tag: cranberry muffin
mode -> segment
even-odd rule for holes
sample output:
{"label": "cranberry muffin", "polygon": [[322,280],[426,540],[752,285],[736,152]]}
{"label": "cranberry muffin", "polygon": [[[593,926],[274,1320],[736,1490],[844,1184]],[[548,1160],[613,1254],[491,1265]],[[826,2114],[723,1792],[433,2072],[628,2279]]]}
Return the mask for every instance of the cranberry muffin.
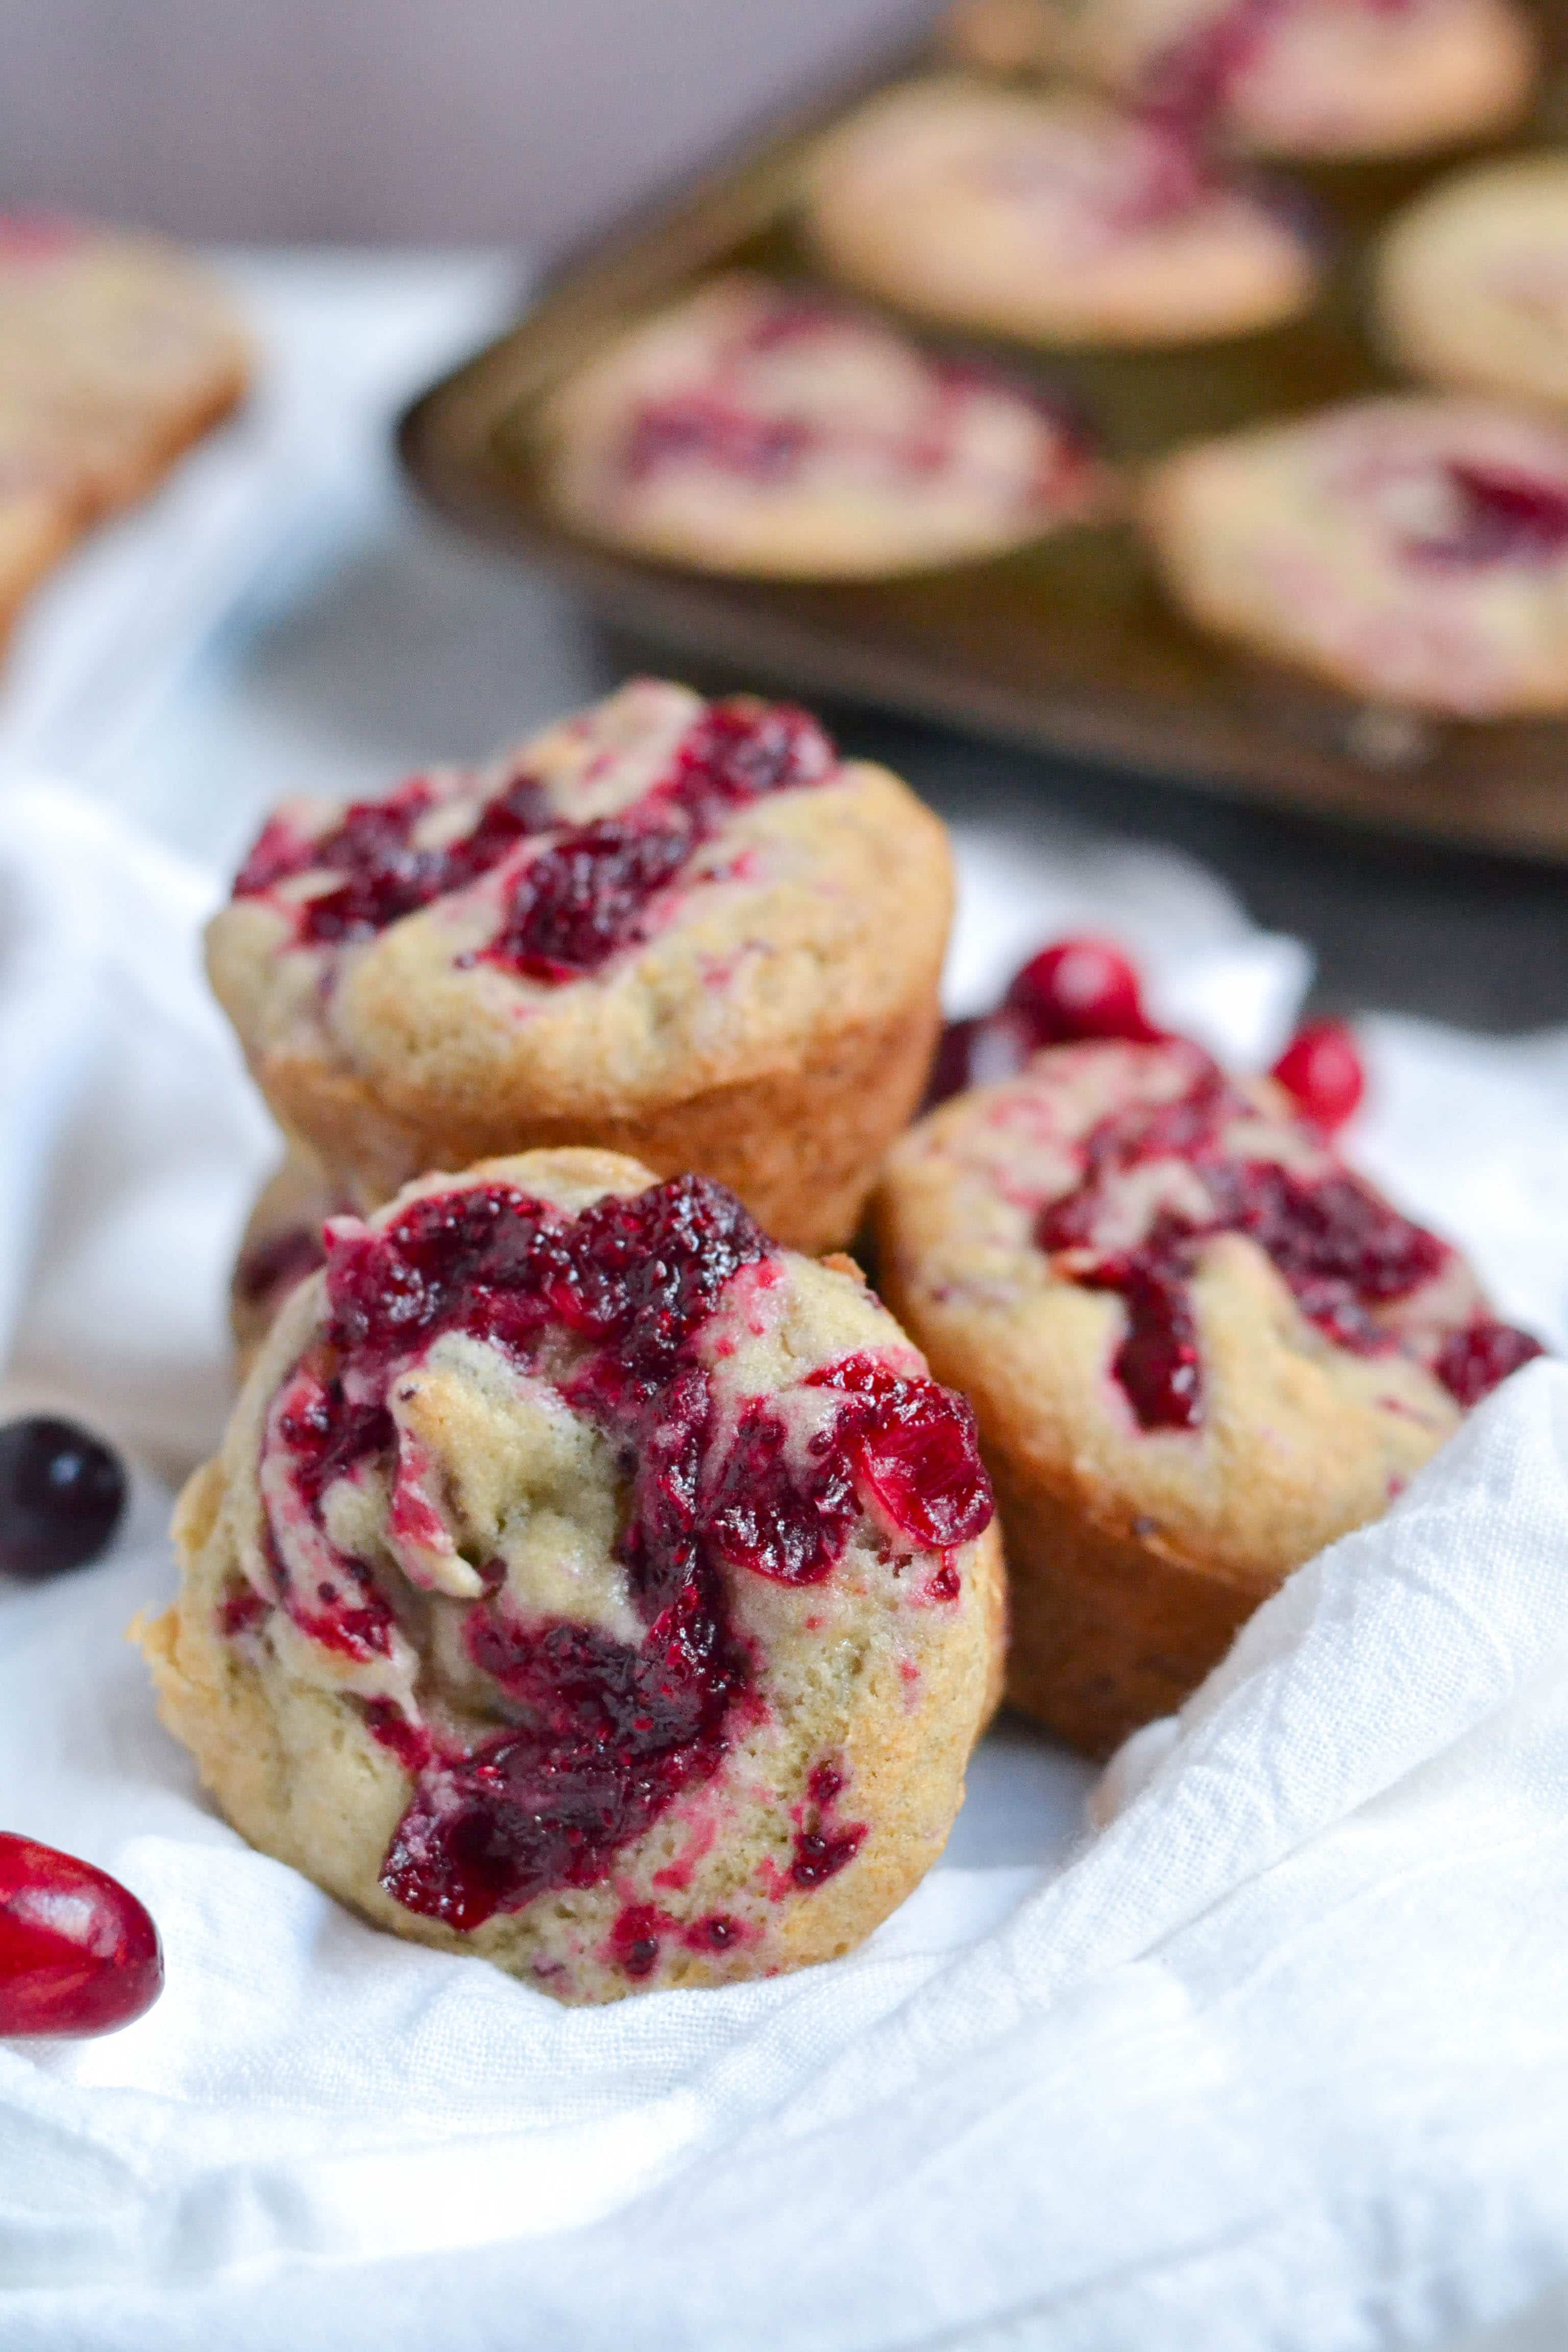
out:
{"label": "cranberry muffin", "polygon": [[894,1150],[876,1204],[879,1280],[939,1378],[960,1385],[974,1404],[1003,1522],[1013,1594],[1008,1696],[1075,1746],[1100,1754],[1145,1720],[1173,1710],[1216,1662],[1252,1610],[1323,1545],[1379,1514],[1480,1397],[1540,1348],[1496,1318],[1458,1253],[1406,1218],[1353,1172],[1273,1081],[1229,1079],[1195,1044],[1170,1040],[1068,1045],[1037,1052],[1016,1078],[960,1094],[918,1124]]}
{"label": "cranberry muffin", "polygon": [[734,272],[632,327],[557,389],[540,415],[546,496],[571,528],[634,552],[704,571],[775,578],[868,579],[994,555],[1096,512],[1105,500],[1105,476],[1089,458],[1081,428],[1034,387],[1013,383],[989,364],[925,352],[883,320],[799,289]]}
{"label": "cranberry muffin", "polygon": [[1205,131],[1246,152],[1285,156],[1338,158],[1400,154],[1486,136],[1516,119],[1528,102],[1537,71],[1537,45],[1528,16],[1509,0],[1089,0],[1072,19],[1070,47],[1077,65],[1141,107]]}
{"label": "cranberry muffin", "polygon": [[1364,400],[1192,446],[1154,467],[1142,494],[1141,520],[1167,587],[1195,622],[1270,657],[1310,671],[1356,697],[1471,719],[1568,709],[1568,431],[1549,420],[1475,401],[1415,396]]}
{"label": "cranberry muffin", "polygon": [[241,1395],[220,1458],[195,1475],[177,1513],[184,1581],[174,1610],[142,1633],[165,1717],[237,1829],[381,1926],[450,1950],[478,1952],[567,2002],[770,1974],[848,1951],[910,1891],[943,1848],[1000,1670],[1002,1568],[969,1407],[944,1391],[857,1274],[781,1251],[723,1188],[590,1150],[536,1151],[417,1183],[371,1219],[331,1222],[325,1266],[289,1298]]}
{"label": "cranberry muffin", "polygon": [[422,1171],[529,1146],[588,1142],[633,1152],[662,1174],[695,1170],[723,1180],[788,1244],[816,1252],[848,1239],[886,1147],[916,1107],[939,1024],[938,984],[951,913],[952,866],[944,830],[899,780],[879,768],[844,760],[805,712],[743,699],[710,704],[676,685],[638,681],[489,768],[421,775],[377,802],[284,808],[264,831],[208,935],[208,971],[276,1117],[343,1195],[368,1208]]}
{"label": "cranberry muffin", "polygon": [[251,359],[246,338],[222,289],[190,258],[156,240],[93,230],[52,218],[0,215],[0,467],[26,455],[39,474],[48,476],[79,523],[142,495],[186,446],[235,405],[246,389]]}
{"label": "cranberry muffin", "polygon": [[1487,164],[1442,181],[1399,214],[1384,234],[1374,261],[1375,327],[1389,354],[1415,374],[1455,388],[1537,402],[1560,412],[1568,411],[1568,157],[1543,153]]}
{"label": "cranberry muffin", "polygon": [[1276,205],[1214,171],[1189,138],[1164,121],[1141,119],[1090,93],[1063,89],[1038,96],[945,78],[901,86],[876,99],[826,140],[811,170],[806,228],[824,262],[848,283],[946,325],[1062,346],[1173,344],[1258,330],[1289,317],[1312,299],[1320,273],[1310,244]]}

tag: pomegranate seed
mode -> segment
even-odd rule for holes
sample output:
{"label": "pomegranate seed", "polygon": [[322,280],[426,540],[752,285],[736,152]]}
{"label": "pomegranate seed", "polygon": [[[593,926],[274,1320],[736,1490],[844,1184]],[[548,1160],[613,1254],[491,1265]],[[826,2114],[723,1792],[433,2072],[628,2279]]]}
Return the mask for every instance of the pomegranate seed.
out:
{"label": "pomegranate seed", "polygon": [[1365,1073],[1354,1035],[1344,1022],[1326,1019],[1306,1023],[1296,1033],[1272,1068],[1271,1076],[1292,1097],[1300,1112],[1327,1134],[1335,1132],[1346,1124],[1362,1102],[1365,1090]]}
{"label": "pomegranate seed", "polygon": [[163,1989],[163,1962],[156,1929],[144,1906],[116,1880],[89,1864],[24,1836],[0,1832],[0,2037],[31,2035],[89,2036],[113,2031],[132,2021],[150,2008]]}
{"label": "pomegranate seed", "polygon": [[1160,1042],[1165,1034],[1150,1022],[1142,1003],[1140,976],[1131,961],[1114,944],[1084,936],[1057,941],[1033,957],[1016,975],[1004,1000],[1005,1008],[1021,1019],[1036,1046],[1091,1040]]}

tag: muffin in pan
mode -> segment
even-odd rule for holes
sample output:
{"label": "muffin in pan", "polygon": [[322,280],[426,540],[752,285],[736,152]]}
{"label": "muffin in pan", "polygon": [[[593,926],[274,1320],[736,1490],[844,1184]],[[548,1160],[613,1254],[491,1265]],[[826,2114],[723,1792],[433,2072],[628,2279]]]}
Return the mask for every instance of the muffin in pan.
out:
{"label": "muffin in pan", "polygon": [[1089,455],[1080,425],[1047,395],[974,360],[925,351],[889,323],[818,292],[733,271],[629,328],[552,393],[537,419],[546,498],[570,527],[635,553],[717,573],[811,580],[872,579],[994,555],[1102,510],[1109,478]]}
{"label": "muffin in pan", "polygon": [[816,1251],[847,1241],[884,1151],[917,1104],[939,1024],[938,987],[953,892],[943,826],[886,770],[841,759],[805,712],[745,699],[711,703],[676,685],[642,680],[557,726],[491,769],[420,775],[379,801],[284,808],[265,829],[208,934],[208,971],[276,1117],[343,1196],[366,1208],[419,1172],[532,1145],[585,1142],[633,1152],[657,1171],[715,1175],[789,1244]]}
{"label": "muffin in pan", "polygon": [[1568,156],[1544,152],[1489,163],[1443,180],[1398,214],[1381,239],[1373,261],[1374,331],[1390,354],[1418,376],[1464,390],[1529,401],[1568,414]]}
{"label": "muffin in pan", "polygon": [[596,1151],[537,1151],[417,1183],[372,1219],[331,1222],[326,1266],[289,1298],[242,1393],[220,1459],[195,1475],[177,1516],[184,1579],[176,1606],[142,1633],[166,1718],[240,1832],[395,1933],[489,1958],[567,2002],[776,1973],[850,1949],[910,1892],[943,1847],[1000,1675],[1003,1576],[991,1499],[967,1405],[947,1393],[857,1275],[780,1250],[721,1187]]}
{"label": "muffin in pan", "polygon": [[1529,16],[1509,0],[1088,0],[1070,16],[1069,47],[1074,65],[1145,110],[1195,128],[1235,150],[1269,155],[1339,159],[1403,154],[1485,137],[1518,119],[1529,101],[1538,72],[1537,42]]}
{"label": "muffin in pan", "polygon": [[810,170],[806,231],[827,267],[849,283],[946,325],[1054,345],[1167,345],[1251,331],[1284,320],[1313,299],[1321,273],[1311,242],[1265,191],[1227,178],[1204,161],[1191,139],[1168,124],[1126,112],[1095,94],[1064,89],[1036,95],[947,78],[904,85],[876,98],[826,139]]}
{"label": "muffin in pan", "polygon": [[1272,1081],[1229,1079],[1196,1045],[1170,1040],[1059,1045],[1035,1054],[1016,1078],[960,1094],[924,1118],[894,1149],[875,1206],[880,1285],[940,1378],[962,1388],[973,1403],[1003,1522],[1012,1591],[1009,1697],[1075,1746],[1103,1753],[1141,1723],[1176,1706],[1223,1654],[1239,1625],[1290,1571],[1336,1537],[1377,1516],[1480,1398],[1540,1348],[1496,1318],[1458,1252],[1403,1215],[1351,1169]]}
{"label": "muffin in pan", "polygon": [[1415,395],[1360,401],[1190,446],[1153,467],[1141,494],[1140,519],[1164,581],[1178,603],[1199,625],[1367,699],[1474,719],[1568,709],[1568,429],[1549,419],[1482,401]]}

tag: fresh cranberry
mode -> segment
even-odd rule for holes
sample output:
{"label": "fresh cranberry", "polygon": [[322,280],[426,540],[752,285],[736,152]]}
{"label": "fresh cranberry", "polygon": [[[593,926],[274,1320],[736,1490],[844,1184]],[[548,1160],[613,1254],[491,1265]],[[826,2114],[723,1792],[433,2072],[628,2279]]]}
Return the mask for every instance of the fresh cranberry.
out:
{"label": "fresh cranberry", "polygon": [[136,2020],[151,2007],[163,1988],[163,1961],[156,1930],[144,1906],[112,1877],[82,1861],[21,1835],[0,1833],[0,2036],[48,2035],[89,2036],[111,2032]]}
{"label": "fresh cranberry", "polygon": [[1034,1046],[1092,1040],[1159,1041],[1164,1034],[1152,1024],[1143,1008],[1139,975],[1129,959],[1113,944],[1083,936],[1058,941],[1034,956],[1015,977],[1005,996],[1004,1007],[1021,1021]]}
{"label": "fresh cranberry", "polygon": [[1434,1366],[1437,1378],[1465,1410],[1477,1404],[1514,1370],[1545,1353],[1541,1344],[1527,1333],[1486,1316],[1447,1335]]}
{"label": "fresh cranberry", "polygon": [[86,1565],[101,1555],[112,1538],[126,1505],[126,1479],[121,1463],[107,1444],[76,1423],[51,1416],[33,1416],[0,1425],[0,1571],[35,1580]]}
{"label": "fresh cranberry", "polygon": [[1479,568],[1501,563],[1526,565],[1553,562],[1568,551],[1568,486],[1506,468],[1453,460],[1443,469],[1459,520],[1446,535],[1407,539],[1408,551],[1426,563],[1458,569]]}
{"label": "fresh cranberry", "polygon": [[1365,1090],[1365,1072],[1353,1034],[1346,1024],[1333,1019],[1310,1021],[1299,1028],[1272,1068],[1271,1076],[1292,1097],[1300,1114],[1326,1134],[1334,1134],[1347,1123],[1362,1103]]}

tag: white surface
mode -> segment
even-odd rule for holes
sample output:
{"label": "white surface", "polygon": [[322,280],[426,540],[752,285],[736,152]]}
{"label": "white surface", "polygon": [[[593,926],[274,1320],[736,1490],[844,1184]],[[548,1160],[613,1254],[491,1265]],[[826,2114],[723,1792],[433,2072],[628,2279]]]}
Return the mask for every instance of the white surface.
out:
{"label": "white surface", "polygon": [[[992,1735],[945,1863],[860,1955],[789,1980],[569,2014],[489,1971],[379,1937],[226,1832],[156,1725],[125,1620],[170,1589],[160,1494],[148,1478],[117,1557],[53,1588],[0,1596],[0,1781],[6,1821],[114,1867],[154,1906],[169,1948],[169,1990],[146,2021],[102,2043],[0,2047],[0,2341],[9,2352],[577,2347],[1193,2347],[1193,2352],[1439,2345],[1507,2321],[1568,2272],[1568,1371],[1551,1366],[1513,1382],[1384,1522],[1293,1580],[1171,1739],[1143,1746],[1153,1778],[1097,1843],[1082,1837],[1083,1768],[1019,1726]],[[533,616],[472,723],[500,738],[598,683],[561,606],[415,534],[369,449],[391,379],[472,330],[486,283],[415,320],[418,276],[328,286],[321,270],[271,273],[271,318],[300,404],[199,468],[58,583],[22,652],[0,802],[0,1339],[17,1395],[58,1397],[171,1470],[207,1444],[222,1412],[221,1283],[247,1197],[271,1147],[195,972],[195,928],[218,877],[165,845],[230,857],[275,789],[381,780],[416,751],[480,744],[403,741],[409,713],[437,729],[494,593]],[[1482,1259],[1507,1308],[1564,1338],[1568,1039],[1491,1046],[1405,1023],[1377,1023],[1368,1152]],[[1044,835],[965,839],[954,1002],[976,1002],[1020,947],[1065,922],[1121,930],[1147,957],[1159,1005],[1244,1059],[1272,1045],[1305,971],[1299,950],[1252,934],[1222,890],[1184,862]],[[381,317],[387,378],[365,364],[354,422],[325,433],[310,377],[363,353]],[[387,634],[342,614],[365,564],[381,567]],[[68,761],[82,790],[26,781],[22,757]],[[319,474],[286,515],[292,433]],[[374,711],[378,663],[394,717],[366,738],[342,713]],[[413,632],[402,590],[443,581]]]}

